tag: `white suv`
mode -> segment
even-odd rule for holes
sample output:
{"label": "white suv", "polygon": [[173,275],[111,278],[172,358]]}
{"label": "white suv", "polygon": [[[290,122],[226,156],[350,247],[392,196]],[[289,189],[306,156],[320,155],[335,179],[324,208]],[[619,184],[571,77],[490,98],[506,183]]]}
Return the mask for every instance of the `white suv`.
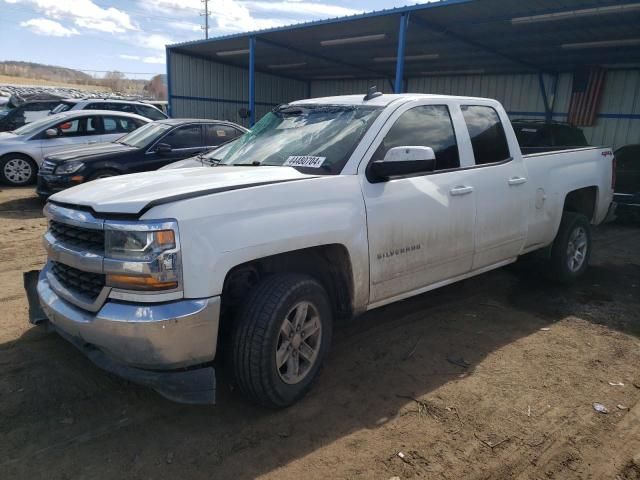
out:
{"label": "white suv", "polygon": [[161,110],[147,103],[136,101],[109,99],[66,99],[61,101],[59,105],[50,112],[51,115],[74,110],[111,110],[136,114],[154,120],[162,120],[168,118]]}

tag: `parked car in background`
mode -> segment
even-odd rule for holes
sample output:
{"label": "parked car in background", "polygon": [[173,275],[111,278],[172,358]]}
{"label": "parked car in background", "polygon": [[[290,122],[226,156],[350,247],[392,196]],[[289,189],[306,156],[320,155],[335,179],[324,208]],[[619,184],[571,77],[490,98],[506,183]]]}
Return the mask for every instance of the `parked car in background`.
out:
{"label": "parked car in background", "polygon": [[159,170],[167,170],[181,168],[204,167],[202,166],[209,167],[216,166],[240,137],[236,137],[236,139],[231,140],[207,151],[191,157],[171,163],[160,168]]}
{"label": "parked car in background", "polygon": [[150,122],[150,119],[134,114],[111,111],[87,111],[73,111],[45,117],[21,127],[11,132],[0,133],[0,180],[7,185],[19,186],[33,183],[43,157],[57,150],[71,147],[112,141]]}
{"label": "parked car in background", "polygon": [[37,193],[42,197],[47,197],[54,193],[90,180],[124,174],[154,170],[171,163],[210,149],[238,137],[247,131],[244,127],[228,122],[197,119],[168,119],[148,124],[136,131],[113,142],[78,149],[68,150],[51,155],[46,158],[38,175]]}
{"label": "parked car in background", "polygon": [[581,148],[589,145],[582,130],[579,128],[563,122],[549,122],[542,120],[525,120],[520,119],[512,121],[512,124],[521,149],[523,154],[526,154],[575,148]]}
{"label": "parked car in background", "polygon": [[63,99],[51,112],[51,114],[61,113],[65,111],[86,110],[110,110],[137,114],[152,120],[162,120],[168,118],[167,115],[154,106],[142,101],[134,101],[111,99]]}
{"label": "parked car in background", "polygon": [[167,101],[155,100],[142,100],[143,103],[147,103],[155,107],[164,113],[164,114],[168,116],[168,103]]}
{"label": "parked car in background", "polygon": [[5,111],[4,115],[0,115],[0,132],[12,131],[34,121],[47,116],[51,110],[55,108],[60,104],[60,100],[47,100],[45,101],[33,101],[27,102],[17,107]]}
{"label": "parked car in background", "polygon": [[614,193],[614,201],[616,204],[616,217],[623,219],[640,219],[640,144],[630,144],[619,148],[614,153],[616,160],[616,177]]}

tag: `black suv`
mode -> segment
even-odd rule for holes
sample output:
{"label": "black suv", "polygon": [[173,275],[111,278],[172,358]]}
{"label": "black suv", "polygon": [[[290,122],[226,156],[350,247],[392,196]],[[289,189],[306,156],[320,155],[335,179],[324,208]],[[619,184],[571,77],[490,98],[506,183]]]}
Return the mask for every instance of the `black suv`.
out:
{"label": "black suv", "polygon": [[155,170],[170,163],[193,156],[219,146],[244,134],[248,129],[234,123],[213,120],[191,119],[169,119],[149,123],[113,142],[99,144],[70,149],[45,157],[38,174],[37,194],[44,199],[54,193],[90,180],[124,174]]}
{"label": "black suv", "polygon": [[525,120],[520,119],[512,121],[512,125],[519,143],[522,153],[527,154],[574,148],[588,147],[589,145],[582,130],[567,123],[557,122],[549,122],[542,120]]}

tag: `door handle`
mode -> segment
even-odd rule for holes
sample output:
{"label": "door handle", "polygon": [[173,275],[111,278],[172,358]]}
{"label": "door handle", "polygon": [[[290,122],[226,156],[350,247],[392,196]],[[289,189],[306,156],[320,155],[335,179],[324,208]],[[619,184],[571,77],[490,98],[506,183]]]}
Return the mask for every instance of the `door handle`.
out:
{"label": "door handle", "polygon": [[451,196],[456,196],[465,195],[470,193],[473,191],[473,187],[471,186],[455,186],[457,187],[453,187],[450,191]]}
{"label": "door handle", "polygon": [[89,141],[88,144],[93,144],[98,143],[98,141]]}
{"label": "door handle", "polygon": [[512,177],[508,180],[508,184],[514,186],[514,185],[518,185],[526,183],[527,179],[524,177]]}

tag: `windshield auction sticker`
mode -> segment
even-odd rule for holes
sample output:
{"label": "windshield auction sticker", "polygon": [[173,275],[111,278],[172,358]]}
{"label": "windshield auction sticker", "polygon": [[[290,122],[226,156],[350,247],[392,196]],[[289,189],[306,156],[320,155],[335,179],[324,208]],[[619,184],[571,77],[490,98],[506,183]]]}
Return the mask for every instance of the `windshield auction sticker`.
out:
{"label": "windshield auction sticker", "polygon": [[320,168],[324,161],[325,161],[326,157],[308,156],[289,156],[282,166],[302,167],[313,168]]}

